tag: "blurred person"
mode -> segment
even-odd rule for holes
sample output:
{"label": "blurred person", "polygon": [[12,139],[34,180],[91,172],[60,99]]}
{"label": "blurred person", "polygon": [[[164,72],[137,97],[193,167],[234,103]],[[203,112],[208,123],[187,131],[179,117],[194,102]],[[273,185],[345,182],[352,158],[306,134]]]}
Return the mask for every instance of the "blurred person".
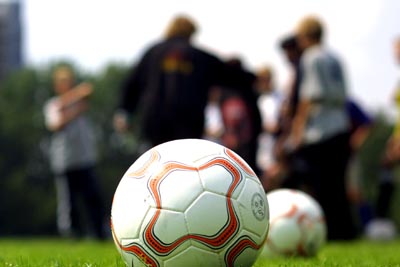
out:
{"label": "blurred person", "polygon": [[355,99],[349,98],[346,102],[346,108],[350,121],[350,136],[349,143],[351,151],[347,175],[346,190],[350,201],[354,206],[360,222],[360,228],[363,229],[372,217],[372,208],[369,200],[364,196],[363,189],[363,183],[360,171],[361,165],[359,155],[360,150],[368,137],[374,124],[373,118],[362,107]]}
{"label": "blurred person", "polygon": [[48,130],[52,132],[50,147],[50,163],[55,176],[57,199],[57,226],[61,235],[67,237],[81,237],[85,232],[82,218],[86,218],[80,212],[80,203],[84,203],[94,236],[100,239],[104,239],[103,224],[105,216],[98,178],[95,173],[96,157],[96,151],[93,128],[89,119],[86,114],[89,107],[88,98],[93,93],[92,84],[84,82],[76,85],[73,71],[69,66],[59,65],[53,72],[53,88],[56,95],[46,102],[44,108],[45,123]]}
{"label": "blurred person", "polygon": [[[393,131],[387,142],[381,162],[381,168],[378,179],[378,194],[375,205],[374,219],[368,224],[366,231],[367,236],[374,239],[393,239],[397,231],[391,218],[390,211],[392,205],[392,201],[395,189],[394,168],[400,163],[400,116],[398,115]],[[400,37],[397,37],[394,42],[393,48],[395,61],[400,67]],[[394,92],[393,99],[399,114],[400,113],[400,81],[397,82]]]}
{"label": "blurred person", "polygon": [[[399,163],[400,159],[400,117],[399,115],[394,130],[388,141],[382,163],[385,168],[389,173],[391,168],[395,165]],[[387,191],[381,194],[382,199],[379,200],[378,199],[377,215],[380,216],[385,217],[388,215],[389,205],[390,199],[393,192],[393,186],[394,186],[392,177],[382,177],[382,184],[381,182],[382,191]],[[398,113],[400,113],[400,81],[398,81],[395,88],[394,93],[394,101],[398,110]],[[394,41],[394,55],[398,65],[400,66],[400,36]],[[383,199],[386,197],[388,199]]]}
{"label": "blurred person", "polygon": [[[299,46],[295,35],[289,35],[282,39],[280,43],[280,47],[291,67],[291,75],[289,81],[288,92],[282,108],[279,121],[280,123],[279,136],[282,140],[279,141],[281,146],[284,143],[287,137],[287,133],[290,131],[291,121],[296,111],[299,99],[299,87],[301,79],[301,74],[300,61],[302,52]],[[346,108],[350,121],[350,146],[352,150],[352,154],[357,154],[357,152],[363,144],[368,135],[373,124],[373,121],[370,115],[354,99],[348,98],[346,102]],[[352,198],[356,201],[360,194],[359,189],[356,188],[361,181],[351,181],[350,187],[348,190]],[[278,148],[280,154],[284,154],[283,147]],[[358,165],[358,159],[354,159],[354,165]]]}
{"label": "blurred person", "polygon": [[134,112],[136,116],[135,124],[140,125],[141,137],[147,141],[149,146],[154,146],[167,141],[184,138],[202,138],[204,133],[205,109],[210,88],[215,85],[228,86],[235,88],[249,88],[255,79],[254,75],[225,63],[213,54],[194,46],[191,42],[197,28],[191,18],[182,15],[174,17],[166,31],[164,38],[148,49],[128,77],[122,87],[121,100],[114,117],[114,128],[120,132],[127,131],[131,125],[130,121]]}
{"label": "blurred person", "polygon": [[221,143],[221,137],[224,131],[224,129],[221,111],[220,105],[222,92],[221,88],[217,86],[213,86],[210,90],[207,104],[205,108],[205,115],[204,138],[217,143]]}
{"label": "blurred person", "polygon": [[263,66],[257,73],[257,79],[255,87],[258,91],[259,95],[257,102],[258,107],[261,113],[262,127],[262,131],[258,139],[257,162],[257,166],[262,172],[262,178],[265,189],[271,189],[272,185],[271,183],[273,177],[280,171],[280,167],[275,157],[274,148],[276,140],[276,136],[279,130],[279,112],[281,108],[283,96],[275,87],[273,69],[269,66]]}
{"label": "blurred person", "polygon": [[[390,200],[392,197],[394,189],[394,182],[393,173],[392,169],[400,162],[400,117],[399,115],[392,133],[387,142],[381,164],[382,164],[382,171],[380,179],[380,193],[378,197],[377,204],[376,212],[378,217],[388,217],[390,204]],[[398,81],[394,90],[394,94],[393,99],[399,114],[400,112],[400,81]],[[400,67],[400,37],[395,40],[394,45],[394,56],[397,63]]]}
{"label": "blurred person", "polygon": [[[285,110],[282,110],[282,117],[288,118],[292,118],[296,112],[299,100],[299,91],[302,74],[301,75],[300,61],[302,53],[302,50],[299,45],[295,35],[290,35],[283,38],[280,42],[280,48],[289,64],[291,69],[290,74],[288,85],[287,94],[287,106]],[[286,127],[284,125],[280,127]],[[281,129],[284,131],[286,129]]]}
{"label": "blurred person", "polygon": [[[307,179],[304,175],[300,175],[303,171],[304,166],[302,163],[301,154],[297,155],[294,153],[286,153],[284,145],[287,139],[287,135],[290,131],[292,119],[298,106],[299,98],[299,92],[302,74],[301,72],[300,63],[302,52],[295,35],[289,35],[281,40],[280,47],[292,70],[289,82],[289,89],[280,116],[280,131],[278,138],[276,152],[282,163],[286,173],[281,181],[275,182],[278,186],[285,187],[301,188],[303,183],[302,179]],[[350,138],[351,156],[349,162],[349,168],[346,183],[346,192],[351,202],[355,205],[363,227],[366,223],[372,217],[370,202],[363,196],[362,187],[362,180],[360,176],[358,152],[368,136],[373,125],[373,121],[371,117],[354,99],[348,98],[346,102],[346,110],[350,120]],[[295,173],[292,178],[291,172]]]}
{"label": "blurred person", "polygon": [[[252,86],[248,85],[240,90],[226,86],[220,86],[221,93],[220,106],[221,114],[223,125],[223,131],[221,137],[221,144],[233,150],[245,160],[259,176],[260,172],[256,163],[256,159],[258,143],[258,138],[262,129],[262,126],[260,110],[257,101],[258,95]],[[243,70],[242,61],[238,58],[235,57],[225,61],[231,66],[235,67],[239,70]]]}
{"label": "blurred person", "polygon": [[324,211],[328,230],[328,240],[348,240],[356,237],[356,231],[346,190],[345,179],[350,152],[349,140],[350,136],[350,125],[346,107],[347,87],[342,66],[336,55],[331,52],[323,43],[324,27],[320,19],[314,16],[307,16],[298,23],[296,31],[297,40],[302,53],[300,64],[302,75],[299,92],[299,102],[294,117],[288,141],[286,145],[289,150],[295,151],[300,160],[302,179],[306,190],[319,201]]}
{"label": "blurred person", "polygon": [[293,151],[288,151],[285,145],[291,130],[292,122],[299,100],[299,89],[301,78],[300,60],[302,52],[297,42],[295,34],[291,34],[286,36],[279,42],[279,46],[285,58],[289,64],[290,70],[290,74],[286,90],[284,91],[276,120],[277,123],[275,132],[275,142],[273,150],[273,156],[275,159],[276,164],[269,171],[265,173],[263,181],[267,191],[280,187],[285,187],[300,188],[299,186],[301,182],[298,175],[296,175],[296,179],[292,179],[291,170],[297,167],[295,163],[290,161],[293,159]]}

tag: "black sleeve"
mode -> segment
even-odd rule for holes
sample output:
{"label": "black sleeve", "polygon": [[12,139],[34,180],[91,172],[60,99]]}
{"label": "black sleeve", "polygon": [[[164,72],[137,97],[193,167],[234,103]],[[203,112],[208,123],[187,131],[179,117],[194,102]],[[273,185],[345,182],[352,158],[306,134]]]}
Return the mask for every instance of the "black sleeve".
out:
{"label": "black sleeve", "polygon": [[218,59],[214,62],[215,66],[216,80],[216,85],[224,86],[232,88],[241,90],[241,89],[245,90],[249,90],[249,88],[253,88],[254,83],[256,76],[252,73],[242,68],[228,64]]}
{"label": "black sleeve", "polygon": [[132,67],[124,81],[122,82],[121,89],[121,93],[119,102],[118,109],[122,109],[130,114],[132,114],[136,109],[144,88],[145,88],[145,82],[146,66],[148,63],[148,53],[143,56],[143,57],[139,62]]}

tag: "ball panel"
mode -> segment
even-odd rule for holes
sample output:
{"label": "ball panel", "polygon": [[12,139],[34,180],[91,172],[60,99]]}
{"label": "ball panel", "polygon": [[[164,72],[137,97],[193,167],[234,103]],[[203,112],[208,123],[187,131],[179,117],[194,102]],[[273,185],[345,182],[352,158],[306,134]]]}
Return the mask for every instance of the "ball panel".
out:
{"label": "ball panel", "polygon": [[220,232],[228,224],[231,219],[228,212],[227,207],[227,201],[226,197],[209,192],[203,192],[197,199],[193,201],[192,205],[186,210],[185,215],[189,232],[189,233],[201,235],[210,237],[214,236]]}
{"label": "ball panel", "polygon": [[199,139],[181,139],[164,143],[155,147],[161,156],[161,161],[168,161],[172,159],[175,161],[181,162],[190,165],[197,165],[194,163],[200,160],[206,156],[219,155],[224,148],[220,145],[210,141]]}
{"label": "ball panel", "polygon": [[[138,238],[140,227],[151,205],[155,204],[146,186],[146,180],[144,179],[123,178],[120,182],[114,195],[111,213],[112,222],[114,226],[114,232],[117,237],[132,238]],[[131,191],[134,187],[135,191]]]}
{"label": "ball panel", "polygon": [[269,205],[270,210],[270,217],[272,222],[275,218],[279,218],[283,216],[287,217],[288,216],[294,216],[297,210],[297,203],[293,199],[295,195],[293,194],[292,190],[284,190],[280,191],[273,191],[269,193],[268,193],[267,197]]}
{"label": "ball panel", "polygon": [[197,170],[185,170],[180,168],[179,165],[175,165],[174,170],[167,173],[160,183],[159,188],[159,194],[161,198],[162,208],[170,210],[180,211],[182,212],[186,210],[189,205],[203,192],[203,188]]}
{"label": "ball panel", "polygon": [[121,254],[125,262],[128,266],[132,266],[149,267],[149,266],[156,267],[163,265],[154,255],[147,250],[145,245],[138,239],[122,239],[119,245],[121,249]]}
{"label": "ball panel", "polygon": [[161,165],[160,159],[160,155],[155,149],[151,149],[140,156],[128,169],[125,173],[123,177],[142,178],[147,174],[153,173],[155,169],[159,168]]}
{"label": "ball panel", "polygon": [[303,212],[306,213],[309,218],[312,217],[312,219],[316,220],[318,219],[322,219],[323,215],[323,211],[321,207],[317,201],[313,198],[303,192],[299,191],[296,191],[296,201],[303,204],[301,204]]}
{"label": "ball panel", "polygon": [[188,230],[187,228],[184,214],[180,212],[171,211],[162,209],[158,218],[154,226],[153,233],[162,243],[170,244],[179,239],[180,237],[188,235]]}
{"label": "ball panel", "polygon": [[205,190],[211,192],[224,196],[226,195],[233,183],[235,178],[231,172],[226,168],[222,165],[217,163],[206,168],[199,170],[199,174]]}
{"label": "ball panel", "polygon": [[311,226],[306,230],[307,232],[305,235],[303,245],[304,250],[307,255],[312,256],[316,255],[319,249],[320,248],[324,245],[326,238],[326,224],[319,221],[314,221]]}
{"label": "ball panel", "polygon": [[127,265],[127,266],[148,267],[148,265],[137,257],[137,256],[131,253],[125,252],[123,250],[122,255],[122,256],[124,260]]}
{"label": "ball panel", "polygon": [[243,172],[252,177],[257,177],[257,176],[252,169],[248,163],[241,157],[238,154],[231,150],[227,148],[225,148],[224,151],[225,156],[235,163],[239,169],[241,169]]}
{"label": "ball panel", "polygon": [[191,247],[175,256],[170,258],[165,261],[165,267],[183,267],[194,266],[198,267],[223,266],[219,255],[211,251],[209,251],[195,247]]}
{"label": "ball panel", "polygon": [[[162,259],[169,255],[185,249],[189,246],[189,240],[190,240],[183,216],[179,215],[180,213],[161,209],[151,208],[140,230],[141,234],[140,239],[144,244],[145,248]],[[170,232],[166,233],[161,232],[163,227],[169,228]],[[173,219],[172,223],[165,219]]]}
{"label": "ball panel", "polygon": [[271,223],[271,229],[274,229],[270,233],[268,237],[268,241],[266,242],[271,242],[273,247],[280,251],[284,251],[286,252],[291,251],[295,252],[299,243],[301,239],[302,233],[301,235],[301,230],[297,222],[296,218],[291,218],[283,217],[278,219]]}
{"label": "ball panel", "polygon": [[278,189],[267,194],[268,201],[270,206],[270,232],[262,254],[264,256],[286,256],[291,255],[312,256],[316,254],[326,240],[326,228],[323,211],[318,202],[306,193],[298,190],[282,189]]}
{"label": "ball panel", "polygon": [[229,248],[227,253],[225,255],[225,266],[235,266],[248,267],[252,266],[258,257],[260,252],[260,245],[258,245],[253,241],[249,238],[243,235],[242,238],[237,240],[233,246]]}
{"label": "ball panel", "polygon": [[[247,164],[233,152],[213,142],[203,140],[185,139],[165,143],[151,149],[138,159],[126,172],[117,188],[111,213],[115,242],[128,265],[145,266],[251,266],[255,260],[268,230],[268,219],[264,219],[267,225],[262,228],[257,226],[261,222],[253,222],[255,213],[259,215],[263,212],[257,211],[259,201],[265,194],[258,198],[253,193],[257,191],[264,193],[260,182]],[[250,211],[254,214],[252,218],[245,218]],[[252,195],[250,200],[246,194]]]}
{"label": "ball panel", "polygon": [[263,243],[266,237],[268,232],[269,218],[269,211],[268,202],[262,186],[250,179],[246,179],[244,185],[243,189],[240,194],[235,204],[240,215],[241,220],[243,224],[243,228],[257,236],[257,242]]}

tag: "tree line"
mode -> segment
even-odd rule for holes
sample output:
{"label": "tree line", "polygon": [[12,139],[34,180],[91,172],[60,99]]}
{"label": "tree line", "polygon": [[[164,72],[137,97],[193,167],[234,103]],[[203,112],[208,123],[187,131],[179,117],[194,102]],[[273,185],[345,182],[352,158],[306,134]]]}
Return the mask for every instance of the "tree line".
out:
{"label": "tree line", "polygon": [[[129,72],[129,67],[119,64],[110,64],[97,73],[90,73],[83,71],[71,62],[55,62],[44,66],[23,68],[7,76],[0,84],[0,236],[15,235],[56,235],[56,197],[53,176],[50,171],[48,158],[49,134],[44,125],[43,106],[46,100],[53,95],[51,79],[51,72],[57,64],[69,64],[76,72],[79,80],[92,82],[95,90],[91,100],[90,115],[95,123],[98,142],[99,156],[98,172],[103,190],[105,205],[110,209],[113,194],[120,179],[126,170],[136,159],[140,153],[140,143],[134,133],[122,135],[115,132],[112,126],[112,117],[117,105],[121,83]],[[375,199],[379,158],[385,143],[392,129],[392,125],[382,112],[375,115],[375,125],[367,140],[359,152],[361,161],[360,170],[365,195],[371,200]],[[393,211],[396,221],[400,222],[400,211]],[[398,192],[396,198],[400,199]]]}

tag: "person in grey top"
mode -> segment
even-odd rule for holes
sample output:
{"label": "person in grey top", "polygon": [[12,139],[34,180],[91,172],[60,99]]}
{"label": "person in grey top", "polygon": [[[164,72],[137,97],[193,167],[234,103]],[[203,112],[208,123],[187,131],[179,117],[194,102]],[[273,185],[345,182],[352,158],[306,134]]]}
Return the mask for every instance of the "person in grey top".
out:
{"label": "person in grey top", "polygon": [[48,130],[52,132],[50,146],[50,164],[56,178],[57,200],[58,200],[57,213],[57,225],[61,235],[78,237],[84,234],[78,205],[81,197],[89,213],[89,218],[92,223],[93,234],[98,238],[104,238],[103,228],[104,212],[99,186],[94,170],[96,162],[96,150],[93,130],[89,119],[85,113],[88,108],[88,103],[87,98],[91,95],[93,90],[91,84],[87,83],[81,83],[75,87],[74,74],[70,67],[62,65],[57,67],[54,71],[53,76],[53,84],[56,95],[48,100],[45,104],[44,109],[45,123]]}
{"label": "person in grey top", "polygon": [[316,198],[321,205],[325,213],[329,239],[351,239],[357,236],[345,187],[345,175],[350,153],[349,139],[350,135],[350,120],[346,109],[347,87],[344,72],[341,64],[336,55],[323,45],[324,26],[318,17],[309,16],[302,19],[298,25],[296,34],[298,43],[303,52],[300,63],[302,75],[299,87],[299,101],[288,140],[287,146],[289,150],[295,151],[292,163],[298,177],[294,174],[295,179],[301,180],[303,188]]}

